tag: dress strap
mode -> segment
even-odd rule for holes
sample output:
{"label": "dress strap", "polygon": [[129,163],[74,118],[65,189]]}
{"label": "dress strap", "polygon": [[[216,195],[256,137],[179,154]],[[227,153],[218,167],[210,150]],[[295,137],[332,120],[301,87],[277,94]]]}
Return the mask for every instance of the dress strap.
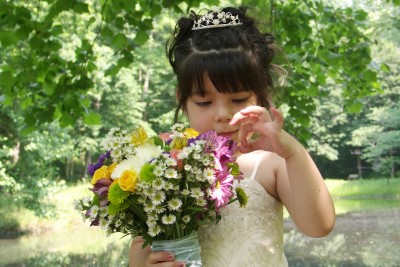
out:
{"label": "dress strap", "polygon": [[264,155],[264,153],[260,153],[260,154],[257,159],[251,175],[250,178],[252,180],[254,180],[256,174],[260,163]]}

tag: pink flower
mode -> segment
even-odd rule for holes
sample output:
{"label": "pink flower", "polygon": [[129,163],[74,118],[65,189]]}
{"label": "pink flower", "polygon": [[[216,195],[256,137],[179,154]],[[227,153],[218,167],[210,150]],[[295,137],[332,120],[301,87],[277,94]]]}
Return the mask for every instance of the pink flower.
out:
{"label": "pink flower", "polygon": [[219,211],[220,207],[226,206],[228,203],[233,194],[232,189],[232,185],[234,177],[231,175],[225,172],[218,172],[216,182],[214,183],[212,188],[211,199],[216,201],[215,202],[215,206],[217,211]]}
{"label": "pink flower", "polygon": [[159,138],[164,141],[164,142],[169,140],[171,135],[170,133],[161,133],[160,135],[159,133]]}
{"label": "pink flower", "polygon": [[170,156],[177,161],[177,167],[178,171],[182,171],[184,167],[183,165],[183,161],[182,159],[178,159],[178,154],[183,150],[171,150],[170,152]]}

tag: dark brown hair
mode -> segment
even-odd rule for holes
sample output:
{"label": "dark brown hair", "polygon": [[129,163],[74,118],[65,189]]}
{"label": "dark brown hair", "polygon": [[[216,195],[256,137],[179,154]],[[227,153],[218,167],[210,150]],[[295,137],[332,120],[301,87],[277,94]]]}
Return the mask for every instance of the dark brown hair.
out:
{"label": "dark brown hair", "polygon": [[257,97],[258,105],[269,109],[278,69],[271,62],[275,55],[276,47],[274,43],[274,38],[271,34],[259,32],[254,19],[246,15],[247,9],[243,7],[238,8],[226,7],[221,10],[238,16],[243,25],[196,30],[192,30],[193,23],[202,16],[193,12],[187,17],[183,17],[178,20],[175,30],[167,45],[167,55],[178,81],[178,106],[175,113],[175,121],[181,109],[185,109],[186,102],[193,92],[205,95],[204,82],[204,74],[208,75],[213,84],[220,93],[228,93],[244,91],[253,91]]}

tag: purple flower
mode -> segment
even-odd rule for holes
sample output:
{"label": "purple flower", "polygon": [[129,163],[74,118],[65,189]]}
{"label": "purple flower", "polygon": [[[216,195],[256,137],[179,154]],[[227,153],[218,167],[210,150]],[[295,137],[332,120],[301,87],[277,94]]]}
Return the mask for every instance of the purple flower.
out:
{"label": "purple flower", "polygon": [[104,154],[101,154],[99,158],[98,159],[97,163],[93,164],[89,164],[88,168],[88,172],[90,176],[93,176],[96,170],[100,168],[104,163],[104,161],[110,157],[110,151],[108,151]]}
{"label": "purple flower", "polygon": [[237,148],[236,144],[228,137],[220,136],[214,131],[209,131],[198,136],[198,140],[205,140],[206,142],[205,149],[204,153],[213,153],[215,160],[215,166],[217,170],[222,170],[222,166],[226,166],[230,162],[234,162],[237,158],[233,156]]}
{"label": "purple flower", "polygon": [[99,196],[100,206],[107,206],[108,202],[109,202],[107,197],[109,188],[112,183],[112,180],[106,178],[102,178],[97,181],[92,190],[95,193]]}

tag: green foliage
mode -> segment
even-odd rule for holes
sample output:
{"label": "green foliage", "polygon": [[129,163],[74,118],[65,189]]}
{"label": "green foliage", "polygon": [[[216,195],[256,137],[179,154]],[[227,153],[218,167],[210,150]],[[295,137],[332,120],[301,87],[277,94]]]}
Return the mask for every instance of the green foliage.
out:
{"label": "green foliage", "polygon": [[[85,171],[89,162],[96,161],[100,152],[99,141],[109,129],[116,126],[130,129],[142,124],[148,133],[167,131],[172,123],[175,106],[176,81],[165,57],[164,44],[174,28],[176,19],[190,9],[219,4],[218,0],[194,0],[72,1],[44,1],[0,0],[0,161],[0,191],[8,193],[16,193],[21,200],[39,213],[46,214],[41,201],[48,195],[47,186],[53,182],[55,188],[60,180],[74,181],[86,175]],[[390,116],[399,93],[391,88],[398,83],[398,72],[394,55],[398,55],[397,24],[396,9],[378,8],[380,20],[371,22],[367,11],[351,7],[332,7],[322,1],[276,1],[242,0],[260,20],[262,27],[274,33],[277,43],[282,47],[288,58],[279,58],[278,63],[284,63],[289,72],[287,87],[276,101],[285,113],[286,129],[306,144],[319,159],[340,160],[348,164],[352,163],[348,143],[352,131],[372,121],[365,115],[376,107],[387,105],[385,97],[394,100],[385,111]],[[382,134],[380,144],[389,144],[396,136]],[[379,157],[383,169],[390,162],[385,151]],[[380,91],[377,81],[381,82],[386,97],[371,96]],[[382,49],[381,55],[372,61],[370,48],[375,55]],[[364,145],[371,153],[379,153],[372,146]],[[321,165],[335,169],[331,163],[325,161]],[[377,124],[383,132],[390,128]],[[345,175],[346,167],[339,171]],[[374,161],[372,156],[365,160]]]}

